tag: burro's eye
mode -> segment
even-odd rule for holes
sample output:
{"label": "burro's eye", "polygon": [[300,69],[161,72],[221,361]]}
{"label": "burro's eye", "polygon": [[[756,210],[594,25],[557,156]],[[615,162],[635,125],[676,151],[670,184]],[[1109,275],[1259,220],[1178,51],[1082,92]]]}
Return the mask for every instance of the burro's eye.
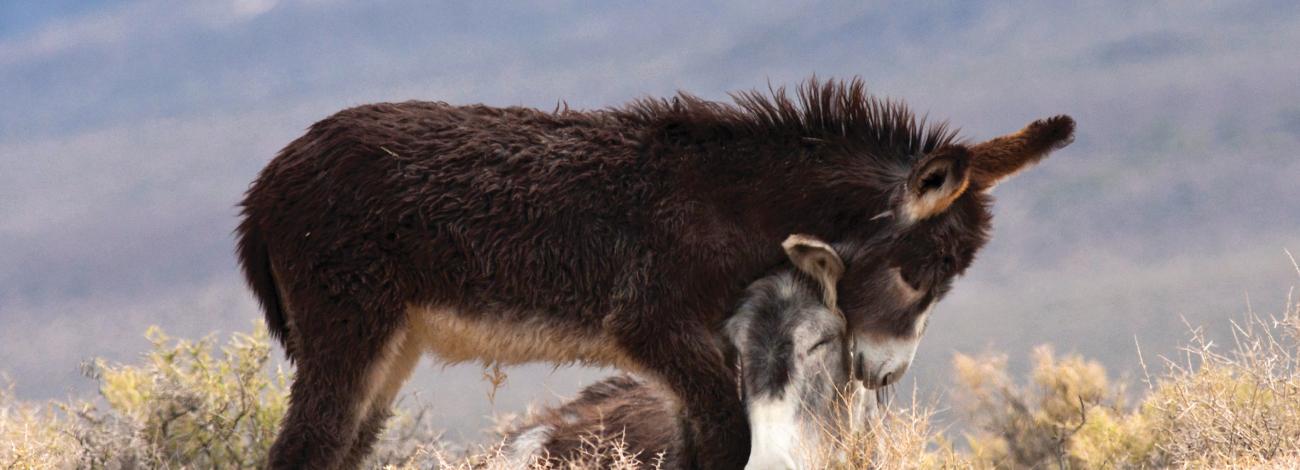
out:
{"label": "burro's eye", "polygon": [[917,274],[910,270],[900,267],[896,267],[892,271],[895,283],[903,301],[908,303],[916,301],[921,297],[922,291]]}
{"label": "burro's eye", "polygon": [[828,346],[834,343],[838,338],[836,335],[830,335],[821,339],[811,347],[808,351],[810,353],[816,351],[824,346]]}
{"label": "burro's eye", "polygon": [[921,284],[919,278],[919,273],[914,270],[906,270],[900,268],[899,275],[900,280],[908,287],[914,290],[921,290]]}

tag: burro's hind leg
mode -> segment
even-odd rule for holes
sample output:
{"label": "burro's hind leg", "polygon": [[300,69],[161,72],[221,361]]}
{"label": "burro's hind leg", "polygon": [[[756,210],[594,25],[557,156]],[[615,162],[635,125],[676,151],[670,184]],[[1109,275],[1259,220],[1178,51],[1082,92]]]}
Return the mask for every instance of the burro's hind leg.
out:
{"label": "burro's hind leg", "polygon": [[354,468],[365,456],[386,416],[376,416],[379,409],[386,413],[392,398],[416,360],[402,361],[407,355],[408,336],[405,319],[400,310],[364,309],[357,306],[336,306],[295,304],[293,323],[289,332],[295,344],[296,368],[288,408],[279,434],[270,451],[268,467],[272,469],[325,469]]}
{"label": "burro's hind leg", "polygon": [[738,392],[735,372],[725,361],[721,343],[709,326],[687,321],[665,324],[664,319],[673,319],[673,315],[657,317],[659,321],[652,324],[644,320],[656,317],[652,315],[613,325],[620,345],[631,359],[662,380],[681,399],[684,413],[683,434],[686,443],[683,453],[684,468],[729,470],[743,468],[749,455],[750,435],[742,404]]}
{"label": "burro's hind leg", "polygon": [[394,400],[418,363],[424,347],[423,338],[416,334],[412,328],[407,327],[398,331],[390,338],[389,343],[394,349],[388,351],[388,355],[381,359],[378,367],[373,368],[368,379],[372,396],[369,402],[369,411],[362,410],[356,438],[339,468],[344,469],[360,468],[370,454],[389,417]]}

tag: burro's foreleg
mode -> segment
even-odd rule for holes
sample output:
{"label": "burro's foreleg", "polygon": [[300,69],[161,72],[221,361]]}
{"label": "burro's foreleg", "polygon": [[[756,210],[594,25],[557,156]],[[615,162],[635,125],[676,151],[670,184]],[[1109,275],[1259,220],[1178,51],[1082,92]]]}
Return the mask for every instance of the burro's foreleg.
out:
{"label": "burro's foreleg", "polygon": [[607,323],[630,360],[640,365],[648,375],[660,380],[678,396],[683,405],[682,428],[685,447],[683,453],[684,468],[701,469],[740,469],[744,467],[750,450],[750,435],[742,403],[737,392],[736,372],[725,362],[722,342],[712,326],[676,312],[668,314],[651,310],[627,317],[611,319]]}

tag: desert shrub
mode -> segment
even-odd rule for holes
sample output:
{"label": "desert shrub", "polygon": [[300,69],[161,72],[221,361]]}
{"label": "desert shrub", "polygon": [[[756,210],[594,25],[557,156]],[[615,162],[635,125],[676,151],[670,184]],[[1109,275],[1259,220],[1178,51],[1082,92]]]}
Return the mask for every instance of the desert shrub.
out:
{"label": "desert shrub", "polygon": [[1098,363],[1073,355],[1058,359],[1049,347],[1038,347],[1034,353],[1034,366],[1029,385],[1018,385],[1006,374],[1006,355],[967,356],[958,353],[953,361],[958,384],[954,399],[965,412],[976,430],[966,435],[972,458],[982,466],[1005,468],[1106,468],[1138,464],[1134,459],[1144,457],[1148,446],[1140,428],[1123,408],[1123,389],[1111,385],[1102,366]]}
{"label": "desert shrub", "polygon": [[1125,468],[1277,466],[1287,468],[1300,457],[1300,370],[1296,361],[1300,350],[1300,303],[1288,297],[1286,310],[1276,318],[1248,313],[1243,321],[1232,323],[1234,340],[1225,351],[1215,346],[1198,327],[1191,330],[1191,338],[1176,359],[1162,359],[1163,372],[1153,376],[1142,361],[1147,389],[1143,400],[1134,407],[1125,406],[1123,388],[1112,385],[1100,364],[1072,355],[1059,360],[1048,347],[1039,347],[1034,353],[1035,363],[1029,384],[1019,385],[1006,374],[1006,356],[987,354],[976,358],[960,354],[954,357],[957,386],[953,396],[976,429],[965,437],[975,466],[1005,468]]}
{"label": "desert shrub", "polygon": [[4,387],[0,389],[0,468],[57,468],[69,466],[68,456],[75,453],[77,442],[63,432],[51,416],[58,412],[53,407],[42,407],[20,402],[14,399],[11,386],[6,379]]}
{"label": "desert shrub", "polygon": [[97,468],[163,467],[168,468],[254,468],[264,460],[287,404],[287,375],[282,370],[268,371],[270,346],[265,329],[259,326],[250,334],[236,334],[219,349],[211,336],[195,341],[170,338],[159,328],[150,328],[145,336],[153,345],[140,365],[110,364],[99,359],[84,366],[88,376],[98,381],[102,407],[87,403],[63,406],[74,425],[69,432],[82,444],[78,459],[83,466]]}
{"label": "desert shrub", "polygon": [[140,365],[111,364],[97,360],[84,365],[87,375],[98,382],[100,398],[96,401],[53,402],[40,407],[15,401],[6,394],[0,397],[0,463],[6,468],[251,468],[263,460],[286,404],[285,373],[266,371],[270,348],[264,329],[259,328],[250,334],[237,334],[215,355],[212,337],[196,341],[174,340],[155,327],[145,334],[153,346]]}
{"label": "desert shrub", "polygon": [[1291,311],[1279,320],[1264,319],[1252,314],[1241,324],[1234,323],[1234,347],[1225,352],[1218,352],[1197,328],[1181,361],[1166,361],[1170,371],[1156,382],[1139,412],[1149,432],[1158,437],[1153,450],[1160,462],[1181,466],[1204,466],[1268,462],[1281,458],[1295,459],[1300,453],[1300,373],[1296,361],[1300,348],[1300,304],[1292,304]]}

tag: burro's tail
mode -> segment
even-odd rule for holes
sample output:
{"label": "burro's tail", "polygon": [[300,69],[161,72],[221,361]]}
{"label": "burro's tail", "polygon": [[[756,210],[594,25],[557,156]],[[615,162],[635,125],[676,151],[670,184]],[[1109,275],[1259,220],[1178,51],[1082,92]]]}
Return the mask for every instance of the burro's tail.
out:
{"label": "burro's tail", "polygon": [[242,221],[236,230],[237,242],[237,254],[247,283],[262,307],[269,333],[283,345],[290,360],[294,359],[286,338],[288,328],[284,309],[272,270],[267,244],[260,228],[254,219],[246,212]]}

